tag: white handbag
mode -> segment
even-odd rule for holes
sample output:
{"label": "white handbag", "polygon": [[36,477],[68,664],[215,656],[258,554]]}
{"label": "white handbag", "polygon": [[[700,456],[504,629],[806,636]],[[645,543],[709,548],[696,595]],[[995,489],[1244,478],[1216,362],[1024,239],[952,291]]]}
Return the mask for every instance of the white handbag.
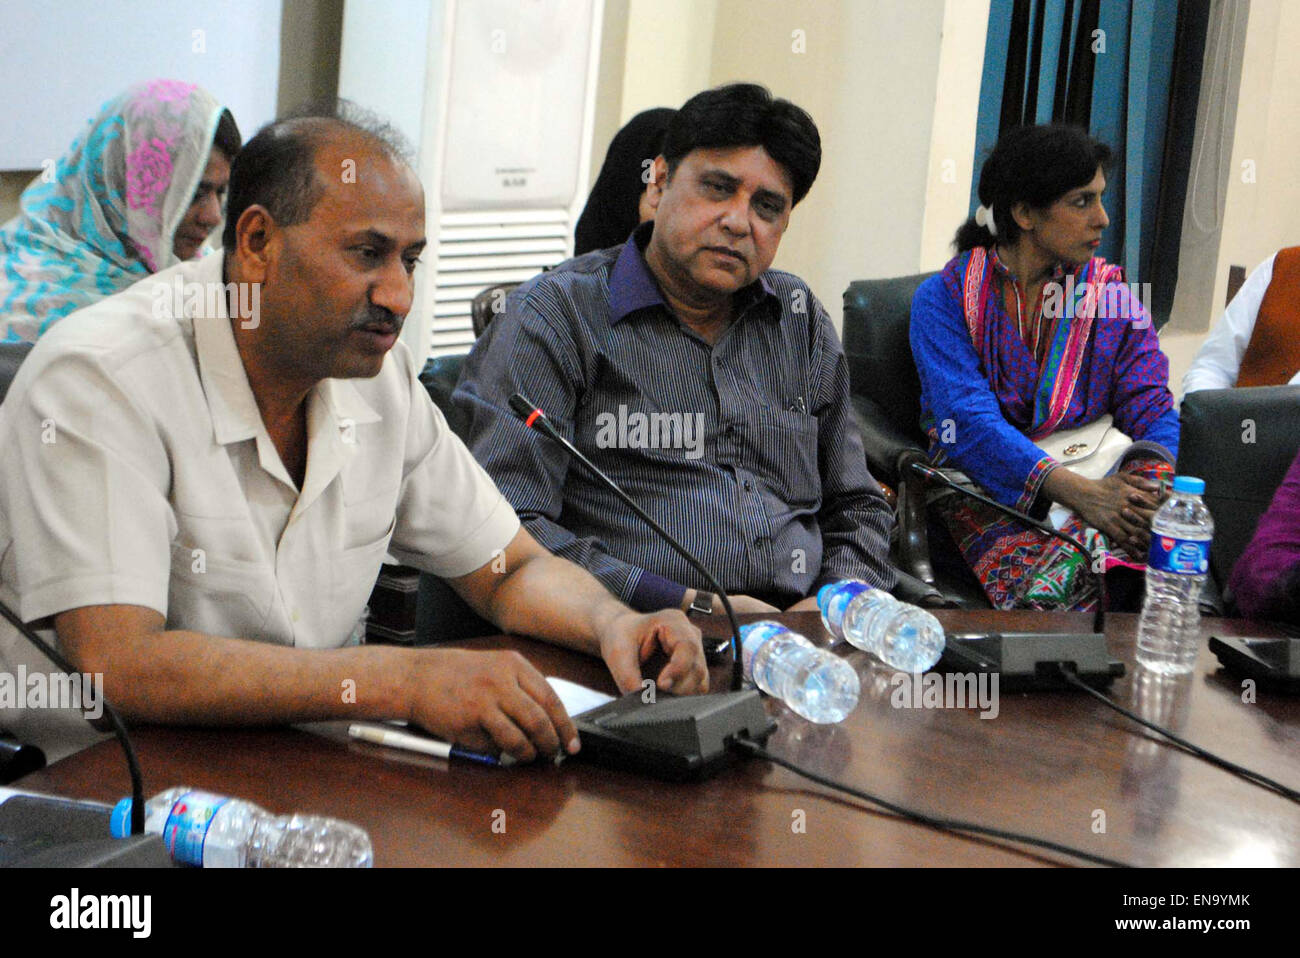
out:
{"label": "white handbag", "polygon": [[1093,422],[1075,429],[1058,431],[1036,442],[1037,446],[1060,463],[1078,474],[1090,479],[1101,479],[1108,473],[1125,450],[1132,444],[1133,440],[1113,425],[1113,418],[1109,413]]}

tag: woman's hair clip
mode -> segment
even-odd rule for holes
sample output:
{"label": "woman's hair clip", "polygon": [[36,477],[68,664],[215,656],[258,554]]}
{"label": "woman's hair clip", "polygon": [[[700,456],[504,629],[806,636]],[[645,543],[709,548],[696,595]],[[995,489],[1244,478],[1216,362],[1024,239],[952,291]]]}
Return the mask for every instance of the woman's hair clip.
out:
{"label": "woman's hair clip", "polygon": [[977,208],[974,215],[974,220],[977,225],[983,227],[992,235],[996,238],[997,232],[992,209],[981,204]]}

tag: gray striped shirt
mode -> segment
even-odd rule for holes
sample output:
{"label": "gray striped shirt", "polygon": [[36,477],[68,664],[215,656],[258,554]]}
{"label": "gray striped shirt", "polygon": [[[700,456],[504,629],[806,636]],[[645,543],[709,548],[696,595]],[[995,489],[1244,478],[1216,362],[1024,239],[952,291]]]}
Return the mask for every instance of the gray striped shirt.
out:
{"label": "gray striped shirt", "polygon": [[676,319],[666,306],[643,257],[650,229],[642,227],[627,244],[569,260],[517,288],[471,351],[452,401],[468,416],[467,442],[535,537],[549,550],[584,566],[627,603],[644,610],[680,604],[688,587],[708,590],[695,571],[554,442],[524,426],[509,410],[508,399],[517,390],[542,407],[554,425],[711,570],[729,594],[748,594],[784,608],[828,582],[852,576],[889,589],[897,578],[887,559],[892,514],[866,467],[861,439],[852,418],[846,362],[829,316],[804,283],[787,273],[772,270],[736,294],[736,318],[712,346]]}

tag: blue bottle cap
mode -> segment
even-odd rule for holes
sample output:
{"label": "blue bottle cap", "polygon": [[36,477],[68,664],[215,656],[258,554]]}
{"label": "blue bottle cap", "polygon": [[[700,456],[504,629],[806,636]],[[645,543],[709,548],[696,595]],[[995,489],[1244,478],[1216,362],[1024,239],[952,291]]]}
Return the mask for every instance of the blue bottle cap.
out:
{"label": "blue bottle cap", "polygon": [[127,797],[120,800],[113,809],[110,816],[110,834],[115,838],[128,838],[131,833],[130,820],[133,803],[131,798]]}
{"label": "blue bottle cap", "polygon": [[830,592],[836,588],[839,583],[827,583],[820,588],[817,595],[817,603],[819,610],[824,611],[829,600]]}
{"label": "blue bottle cap", "polygon": [[1189,476],[1178,475],[1173,479],[1173,490],[1176,492],[1186,493],[1196,495],[1202,495],[1205,490],[1205,484],[1202,479]]}

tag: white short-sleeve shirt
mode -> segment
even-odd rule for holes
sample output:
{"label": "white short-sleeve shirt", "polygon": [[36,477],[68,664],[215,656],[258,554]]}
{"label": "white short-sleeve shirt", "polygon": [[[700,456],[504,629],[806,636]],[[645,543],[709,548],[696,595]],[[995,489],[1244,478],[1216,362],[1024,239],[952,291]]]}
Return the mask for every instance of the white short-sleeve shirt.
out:
{"label": "white short-sleeve shirt", "polygon": [[[446,578],[464,575],[489,562],[520,529],[515,513],[427,397],[400,342],[372,380],[322,380],[307,398],[308,460],[302,490],[295,488],[265,428],[239,357],[221,289],[223,255],[217,254],[170,268],[61,321],[31,351],[0,410],[0,593],[25,621],[48,627],[49,617],[71,608],[103,604],[138,604],[165,614],[167,627],[311,648],[334,648],[350,641],[385,555]],[[16,633],[0,621],[0,670],[53,668]],[[38,742],[43,716],[0,711],[0,726]]]}
{"label": "white short-sleeve shirt", "polygon": [[[1242,361],[1251,341],[1261,305],[1271,283],[1276,254],[1273,254],[1252,271],[1207,336],[1184,377],[1182,384],[1184,395],[1198,390],[1231,388],[1236,386]],[[1290,380],[1291,385],[1300,384],[1300,370]]]}

